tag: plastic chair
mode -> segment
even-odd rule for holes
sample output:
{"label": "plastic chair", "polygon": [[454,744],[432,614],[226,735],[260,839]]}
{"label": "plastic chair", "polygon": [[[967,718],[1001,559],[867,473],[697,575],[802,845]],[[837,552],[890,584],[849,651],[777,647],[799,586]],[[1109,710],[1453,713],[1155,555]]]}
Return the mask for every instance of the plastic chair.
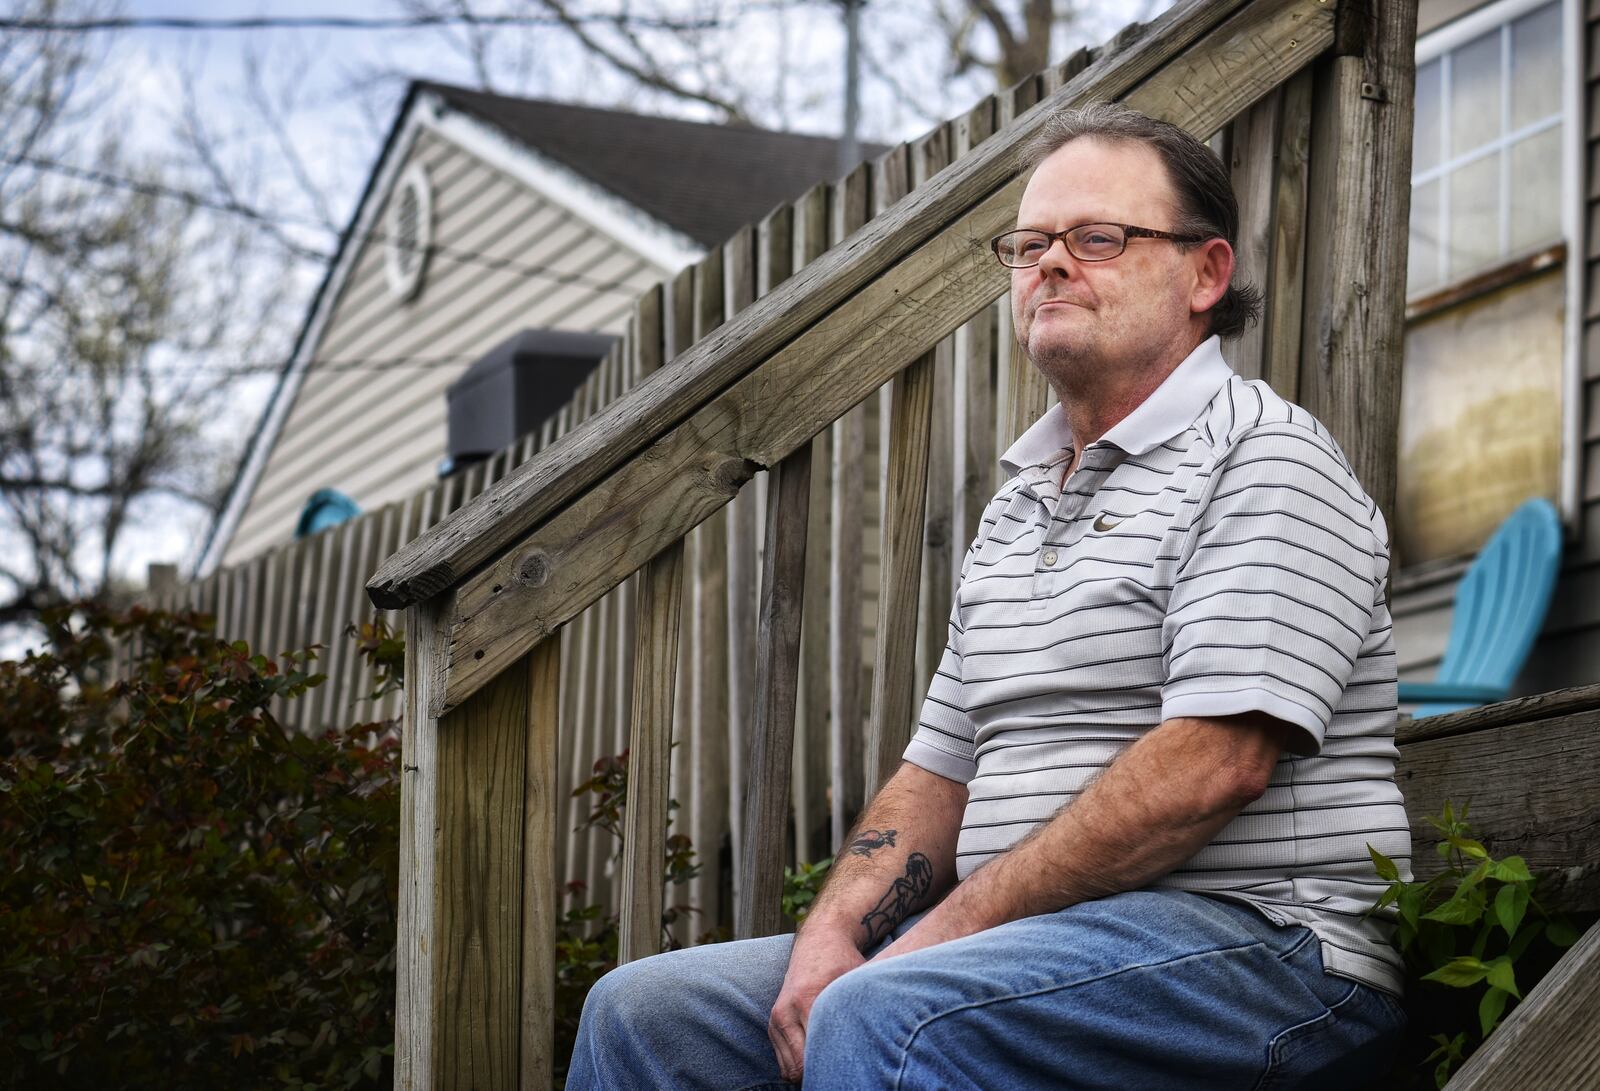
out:
{"label": "plastic chair", "polygon": [[1467,571],[1458,588],[1450,635],[1435,683],[1399,683],[1399,700],[1402,704],[1422,702],[1413,715],[1420,718],[1506,699],[1542,626],[1554,590],[1562,549],[1562,532],[1558,514],[1551,502],[1537,497],[1520,505],[1497,529]]}

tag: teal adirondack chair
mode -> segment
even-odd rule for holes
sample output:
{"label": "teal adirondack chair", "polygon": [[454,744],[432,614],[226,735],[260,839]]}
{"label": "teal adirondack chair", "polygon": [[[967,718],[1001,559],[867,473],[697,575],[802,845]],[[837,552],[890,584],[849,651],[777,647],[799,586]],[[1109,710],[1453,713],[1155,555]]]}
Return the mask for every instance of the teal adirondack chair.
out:
{"label": "teal adirondack chair", "polygon": [[1413,714],[1418,718],[1458,710],[1505,699],[1542,626],[1554,588],[1562,549],[1562,533],[1558,513],[1549,501],[1535,497],[1519,506],[1497,529],[1467,571],[1458,588],[1450,635],[1435,683],[1400,682],[1399,701],[1403,704],[1422,702]]}

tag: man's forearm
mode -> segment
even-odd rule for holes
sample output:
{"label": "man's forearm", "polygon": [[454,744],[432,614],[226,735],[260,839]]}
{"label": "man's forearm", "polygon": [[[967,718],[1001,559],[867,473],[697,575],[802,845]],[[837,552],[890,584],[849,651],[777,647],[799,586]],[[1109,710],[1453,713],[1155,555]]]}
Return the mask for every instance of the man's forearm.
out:
{"label": "man's forearm", "polygon": [[1286,736],[1266,717],[1234,717],[1223,720],[1170,721],[1133,746],[1078,798],[1006,852],[975,872],[931,914],[888,951],[890,955],[1112,894],[1143,887],[1183,863],[1211,841],[1243,807],[1263,790]]}
{"label": "man's forearm", "polygon": [[801,934],[817,929],[840,930],[862,951],[868,950],[908,917],[935,903],[955,882],[955,846],[967,797],[965,786],[904,762],[868,805],[834,860],[828,879],[801,928]]}

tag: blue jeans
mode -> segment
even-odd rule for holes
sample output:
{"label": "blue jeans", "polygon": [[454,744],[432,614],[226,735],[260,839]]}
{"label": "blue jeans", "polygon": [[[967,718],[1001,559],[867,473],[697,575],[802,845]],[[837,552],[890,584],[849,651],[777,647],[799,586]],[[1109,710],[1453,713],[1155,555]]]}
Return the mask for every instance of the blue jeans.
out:
{"label": "blue jeans", "polygon": [[[1279,926],[1248,906],[1180,891],[1144,889],[1074,906],[851,971],[824,989],[810,1011],[805,1056],[806,1089],[1028,1089],[1041,1088],[1176,1089],[1359,1088],[1385,1071],[1405,1021],[1397,1001],[1381,990],[1324,973],[1318,940],[1303,926]],[[690,1088],[747,1091],[794,1087],[781,1079],[765,1027],[787,967],[792,937],[782,936],[670,952],[621,967],[598,982],[585,1004],[567,1090]]]}

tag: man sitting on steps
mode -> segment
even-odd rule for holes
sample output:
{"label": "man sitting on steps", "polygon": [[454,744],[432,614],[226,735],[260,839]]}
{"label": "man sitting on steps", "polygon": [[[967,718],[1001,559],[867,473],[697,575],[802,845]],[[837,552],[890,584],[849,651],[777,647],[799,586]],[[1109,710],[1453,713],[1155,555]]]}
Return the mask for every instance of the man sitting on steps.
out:
{"label": "man sitting on steps", "polygon": [[1014,229],[992,244],[1011,274],[1016,337],[1059,401],[1002,456],[1009,479],[990,503],[963,565],[945,652],[902,765],[871,801],[798,934],[695,948],[634,962],[604,977],[587,1000],[567,1087],[756,1089],[804,1079],[808,1089],[1357,1087],[1382,1071],[1402,1029],[1400,960],[1390,944],[1392,914],[1366,912],[1382,888],[1367,847],[1408,862],[1409,827],[1395,779],[1396,669],[1386,595],[1387,527],[1326,429],[1305,411],[1229,371],[1218,346],[1255,316],[1257,293],[1232,283],[1238,208],[1223,164],[1188,133],[1120,106],[1101,105],[1053,117],[1022,155],[1031,174]]}

